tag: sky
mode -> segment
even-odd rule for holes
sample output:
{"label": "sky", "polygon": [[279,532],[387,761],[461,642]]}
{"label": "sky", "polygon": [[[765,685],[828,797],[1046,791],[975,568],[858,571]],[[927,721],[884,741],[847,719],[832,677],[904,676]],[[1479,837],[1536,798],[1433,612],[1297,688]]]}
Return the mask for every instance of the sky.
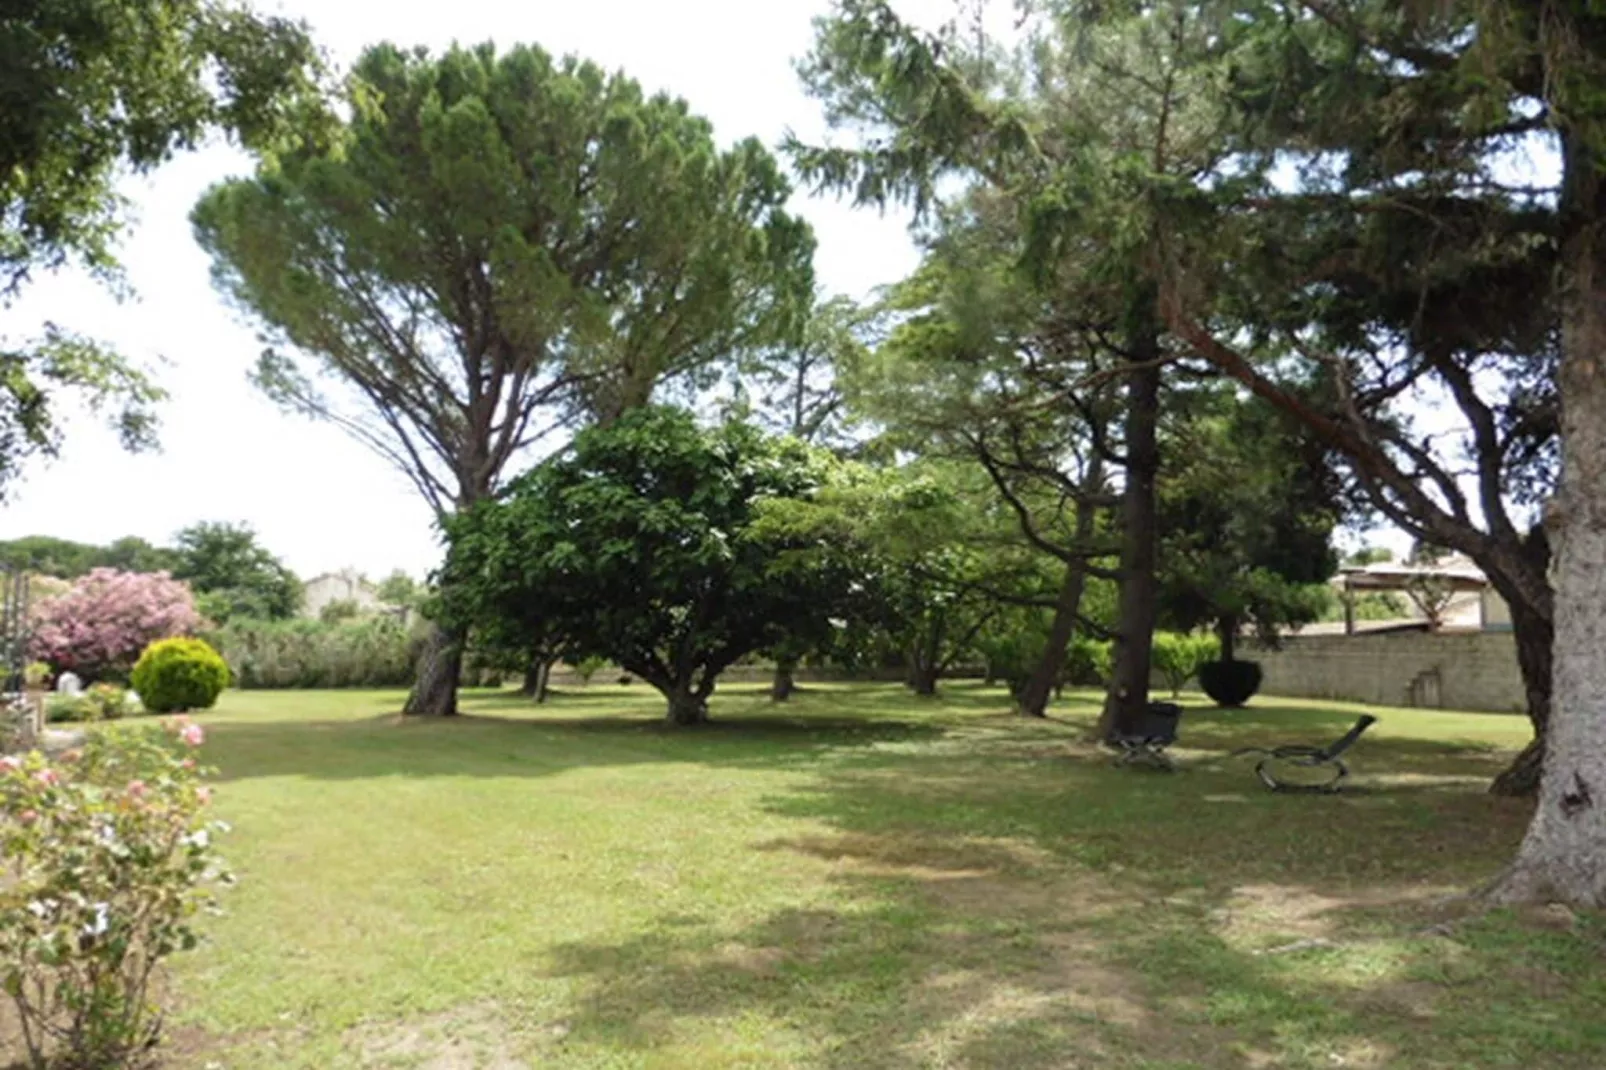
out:
{"label": "sky", "polygon": [[[130,456],[89,413],[71,413],[60,458],[32,465],[0,511],[0,539],[43,533],[95,544],[134,534],[161,545],[182,527],[203,519],[253,525],[264,544],[304,578],[351,566],[376,577],[399,567],[420,578],[439,562],[440,552],[428,510],[406,479],[337,429],[280,412],[246,382],[262,344],[248,318],[227,306],[210,284],[207,259],[192,240],[187,213],[210,184],[251,170],[250,158],[219,141],[121,185],[134,219],[119,254],[134,296],[122,301],[79,271],[38,277],[0,318],[0,335],[13,340],[34,336],[47,321],[99,339],[154,369],[172,397],[162,408],[161,451]],[[292,0],[257,8],[306,20],[335,63],[347,67],[364,46],[380,39],[440,49],[454,42],[536,43],[553,53],[576,53],[636,78],[649,90],[674,92],[711,120],[722,143],[755,135],[774,146],[788,129],[811,139],[824,134],[818,104],[804,95],[791,63],[811,45],[811,19],[826,10],[827,0],[591,0],[587,2],[456,0],[450,3],[359,0]],[[816,275],[827,290],[857,296],[906,276],[917,261],[905,218],[799,194],[793,206],[814,224],[818,241]],[[908,0],[897,5],[906,16],[930,26],[952,15],[953,0]]]}

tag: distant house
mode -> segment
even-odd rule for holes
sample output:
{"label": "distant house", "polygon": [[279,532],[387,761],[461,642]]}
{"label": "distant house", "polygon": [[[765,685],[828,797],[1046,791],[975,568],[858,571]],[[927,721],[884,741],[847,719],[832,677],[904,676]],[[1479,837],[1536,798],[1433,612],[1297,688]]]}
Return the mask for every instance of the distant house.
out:
{"label": "distant house", "polygon": [[393,608],[380,601],[375,586],[354,569],[325,573],[305,582],[302,615],[318,619],[328,605],[339,602],[352,602],[364,613],[375,613]]}

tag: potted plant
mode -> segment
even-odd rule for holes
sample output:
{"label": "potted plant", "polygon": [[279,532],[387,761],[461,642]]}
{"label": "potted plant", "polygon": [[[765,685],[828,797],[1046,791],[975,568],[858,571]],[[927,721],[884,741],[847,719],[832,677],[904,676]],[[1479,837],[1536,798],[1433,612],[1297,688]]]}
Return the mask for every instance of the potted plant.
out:
{"label": "potted plant", "polygon": [[26,665],[23,671],[24,688],[29,693],[37,693],[45,691],[48,687],[52,675],[50,665],[41,661],[34,661]]}
{"label": "potted plant", "polygon": [[45,721],[45,700],[52,673],[49,665],[41,661],[27,663],[23,670],[24,700],[24,707],[31,716],[33,733],[36,739],[38,733],[42,731]]}

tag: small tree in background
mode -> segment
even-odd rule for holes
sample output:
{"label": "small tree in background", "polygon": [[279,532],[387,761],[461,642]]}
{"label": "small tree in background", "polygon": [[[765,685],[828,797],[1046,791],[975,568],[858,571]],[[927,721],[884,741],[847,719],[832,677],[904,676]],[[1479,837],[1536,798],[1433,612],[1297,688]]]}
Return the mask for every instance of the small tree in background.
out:
{"label": "small tree in background", "polygon": [[256,534],[249,525],[202,521],[177,533],[173,576],[188,582],[198,597],[201,610],[209,618],[222,624],[234,618],[286,619],[295,615],[302,601],[302,585],[296,576],[274,555],[258,543]]}
{"label": "small tree in background", "polygon": [[164,573],[143,574],[97,568],[75,582],[69,592],[36,605],[30,654],[61,670],[69,670],[91,679],[125,677],[144,648],[157,640],[191,633],[201,622],[189,587]]}

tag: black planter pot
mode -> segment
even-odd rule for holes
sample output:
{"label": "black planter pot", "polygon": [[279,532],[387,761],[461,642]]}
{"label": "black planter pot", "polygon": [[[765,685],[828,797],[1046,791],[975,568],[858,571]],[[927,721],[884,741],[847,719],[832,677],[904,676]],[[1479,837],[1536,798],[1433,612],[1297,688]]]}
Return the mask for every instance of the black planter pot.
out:
{"label": "black planter pot", "polygon": [[1257,662],[1236,660],[1210,662],[1201,666],[1198,671],[1198,679],[1204,692],[1220,706],[1230,708],[1242,707],[1258,690],[1262,681],[1262,670]]}

